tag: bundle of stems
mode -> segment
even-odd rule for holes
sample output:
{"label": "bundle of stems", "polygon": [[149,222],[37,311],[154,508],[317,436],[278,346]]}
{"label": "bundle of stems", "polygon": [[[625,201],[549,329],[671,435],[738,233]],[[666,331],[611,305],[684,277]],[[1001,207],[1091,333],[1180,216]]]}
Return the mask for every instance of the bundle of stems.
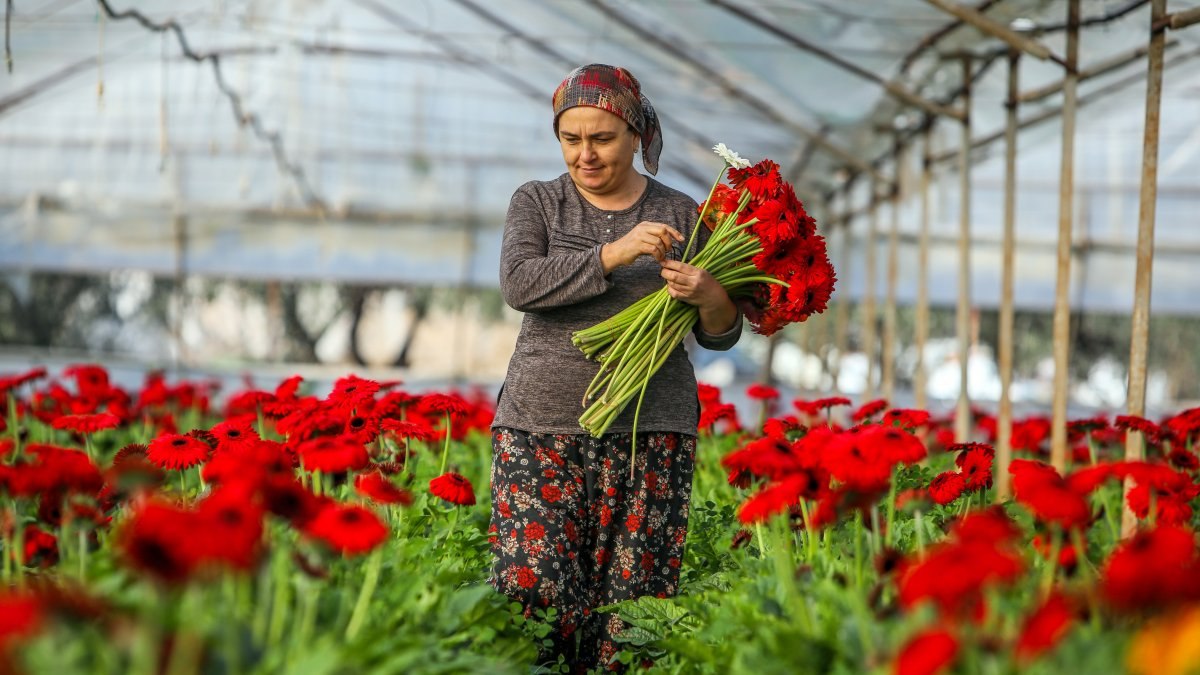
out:
{"label": "bundle of stems", "polygon": [[[605,321],[573,334],[572,341],[589,358],[599,361],[601,366],[586,392],[582,404],[587,408],[578,421],[594,438],[603,435],[636,394],[638,399],[633,426],[633,447],[636,451],[636,431],[642,403],[649,380],[665,362],[669,355],[691,330],[699,317],[699,308],[671,297],[664,286]],[[739,223],[738,218],[751,199],[750,192],[742,190],[737,208],[723,218],[714,229],[705,247],[692,260],[686,261],[700,227],[705,227],[703,210],[692,232],[681,259],[710,272],[732,297],[752,293],[755,283],[787,284],[764,273],[753,264],[752,259],[762,251],[762,245],[749,229],[757,220]],[[712,190],[704,210],[711,209]]]}

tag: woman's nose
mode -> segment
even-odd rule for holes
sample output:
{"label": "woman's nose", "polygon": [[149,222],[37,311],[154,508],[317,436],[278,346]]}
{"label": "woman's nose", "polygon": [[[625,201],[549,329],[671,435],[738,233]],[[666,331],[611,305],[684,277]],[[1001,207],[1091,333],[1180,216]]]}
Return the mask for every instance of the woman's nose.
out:
{"label": "woman's nose", "polygon": [[589,161],[595,158],[596,155],[594,147],[589,143],[582,143],[581,152],[581,159],[584,161]]}

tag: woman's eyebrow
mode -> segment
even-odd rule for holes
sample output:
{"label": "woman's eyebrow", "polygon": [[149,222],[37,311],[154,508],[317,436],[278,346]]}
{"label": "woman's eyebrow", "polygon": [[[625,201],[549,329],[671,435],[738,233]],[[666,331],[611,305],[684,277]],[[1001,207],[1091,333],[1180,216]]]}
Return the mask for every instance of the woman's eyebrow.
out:
{"label": "woman's eyebrow", "polygon": [[[602,131],[587,135],[590,139],[598,139],[606,137],[608,138],[615,137],[616,132],[606,131]],[[568,138],[580,138],[577,134],[571,132],[561,131],[560,136]]]}

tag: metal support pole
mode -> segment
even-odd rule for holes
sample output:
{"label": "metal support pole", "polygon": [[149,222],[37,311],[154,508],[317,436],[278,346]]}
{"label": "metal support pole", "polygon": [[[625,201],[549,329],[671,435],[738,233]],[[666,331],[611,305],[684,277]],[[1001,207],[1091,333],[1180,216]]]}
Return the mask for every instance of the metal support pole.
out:
{"label": "metal support pole", "polygon": [[[1151,7],[1151,30],[1147,84],[1137,247],[1137,257],[1127,402],[1129,414],[1143,416],[1145,411],[1145,398],[1154,234],[1156,211],[1160,118],[1163,70],[1164,32],[1157,28],[1166,14],[1166,0],[1153,0]],[[1130,430],[1126,437],[1125,459],[1134,461],[1144,458],[1144,440],[1141,433]],[[1122,536],[1130,536],[1136,528],[1136,519],[1126,506],[1123,519]],[[1128,480],[1125,486],[1126,493],[1133,487]]]}
{"label": "metal support pole", "polygon": [[1062,137],[1060,175],[1056,292],[1053,320],[1053,351],[1055,367],[1053,383],[1051,449],[1051,464],[1061,472],[1066,470],[1068,459],[1067,431],[1066,426],[1069,378],[1070,330],[1070,284],[1071,250],[1074,216],[1073,210],[1074,192],[1074,151],[1077,93],[1077,81],[1076,66],[1078,58],[1079,12],[1079,0],[1068,0],[1068,26],[1066,46],[1066,59],[1067,71],[1063,88]]}
{"label": "metal support pole", "polygon": [[993,474],[995,478],[995,501],[999,503],[1007,500],[1011,494],[1010,478],[1008,470],[1012,457],[1011,439],[1012,423],[1011,385],[1013,368],[1014,274],[1016,169],[1019,96],[1019,67],[1021,51],[1010,50],[1008,61],[1008,96],[1007,100],[1005,161],[1001,298],[999,318],[998,356],[1001,387],[997,423],[996,468]]}
{"label": "metal support pole", "polygon": [[928,269],[929,261],[930,192],[932,179],[932,124],[923,131],[923,145],[922,168],[920,182],[921,207],[917,271],[917,298],[914,339],[916,354],[914,383],[916,408],[923,410],[927,408],[925,350],[928,337],[929,321]]}
{"label": "metal support pole", "polygon": [[879,203],[876,197],[879,187],[877,181],[871,180],[869,184],[869,199],[868,230],[864,241],[866,270],[862,306],[862,349],[867,358],[866,383],[863,395],[868,399],[876,397],[877,359],[877,333],[876,326],[877,318],[876,297],[877,275],[876,244],[878,233]]}
{"label": "metal support pole", "polygon": [[963,108],[965,115],[961,125],[961,136],[959,152],[960,194],[960,227],[958,247],[959,269],[958,298],[956,314],[956,328],[960,366],[960,388],[955,417],[955,437],[957,442],[967,442],[971,428],[970,402],[968,392],[968,364],[970,353],[970,228],[970,193],[971,103],[972,93],[971,89],[972,63],[970,57],[964,56],[962,60],[963,76]]}
{"label": "metal support pole", "polygon": [[890,220],[888,238],[885,305],[884,312],[884,328],[882,341],[881,396],[889,401],[893,401],[895,385],[895,363],[897,332],[897,312],[896,301],[898,276],[899,220],[903,174],[903,152],[900,140],[897,136],[894,145],[894,156],[893,163],[895,176],[892,197],[890,201]]}

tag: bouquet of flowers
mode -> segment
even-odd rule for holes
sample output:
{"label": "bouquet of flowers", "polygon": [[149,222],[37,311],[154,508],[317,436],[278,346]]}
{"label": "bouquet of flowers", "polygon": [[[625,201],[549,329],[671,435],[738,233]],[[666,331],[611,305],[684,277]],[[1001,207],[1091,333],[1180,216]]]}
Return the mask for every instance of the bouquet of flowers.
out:
{"label": "bouquet of flowers", "polygon": [[[753,166],[721,143],[713,148],[725,163],[705,202],[699,206],[700,215],[682,256],[683,260],[712,274],[738,304],[756,332],[768,336],[791,322],[798,322],[826,308],[836,280],[824,240],[815,230],[815,222],[806,212],[790,184],[782,179],[778,165],[767,158]],[[672,298],[663,287],[605,321],[573,334],[573,342],[587,357],[599,361],[602,365],[586,392],[580,425],[595,437],[601,436],[637,393],[639,412],[648,381],[699,319],[697,307]],[[701,223],[712,231],[705,248],[688,260]],[[727,170],[730,185],[720,183]],[[635,412],[634,435],[638,416]]]}

